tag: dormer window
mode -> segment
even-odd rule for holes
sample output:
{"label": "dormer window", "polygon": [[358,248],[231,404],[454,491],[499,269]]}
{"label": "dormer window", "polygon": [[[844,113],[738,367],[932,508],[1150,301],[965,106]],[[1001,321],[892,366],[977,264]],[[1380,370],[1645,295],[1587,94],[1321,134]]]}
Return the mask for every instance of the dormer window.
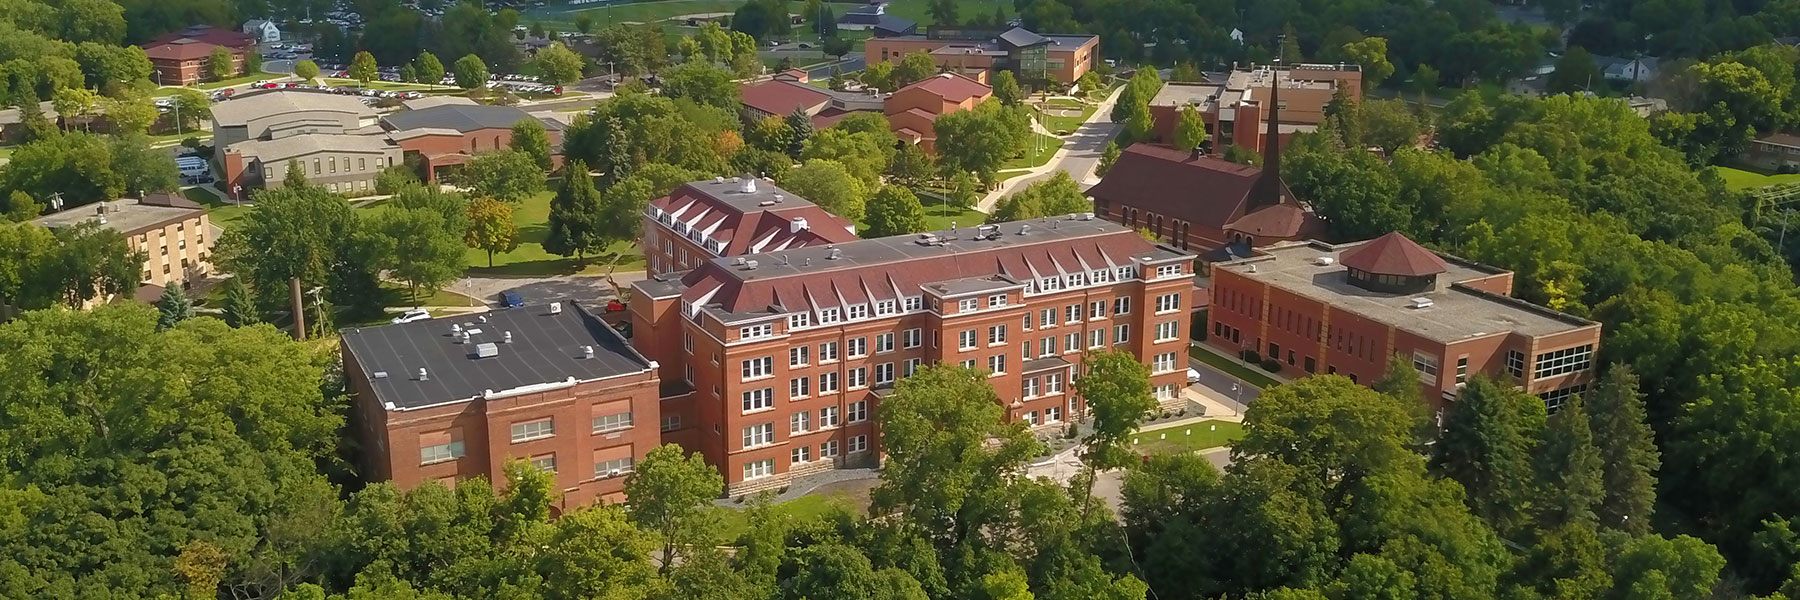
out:
{"label": "dormer window", "polygon": [[830,324],[839,322],[840,318],[840,308],[829,308],[819,310],[821,324]]}
{"label": "dormer window", "polygon": [[904,299],[905,310],[910,311],[923,310],[923,300],[922,296],[909,296]]}
{"label": "dormer window", "polygon": [[849,320],[860,320],[868,318],[868,305],[864,304],[857,304],[855,305],[851,305],[848,310]]}
{"label": "dormer window", "polygon": [[897,313],[898,303],[894,300],[881,300],[876,305],[877,315],[882,316],[891,315]]}
{"label": "dormer window", "polygon": [[809,326],[811,321],[810,314],[804,313],[797,313],[788,316],[788,326],[789,330]]}

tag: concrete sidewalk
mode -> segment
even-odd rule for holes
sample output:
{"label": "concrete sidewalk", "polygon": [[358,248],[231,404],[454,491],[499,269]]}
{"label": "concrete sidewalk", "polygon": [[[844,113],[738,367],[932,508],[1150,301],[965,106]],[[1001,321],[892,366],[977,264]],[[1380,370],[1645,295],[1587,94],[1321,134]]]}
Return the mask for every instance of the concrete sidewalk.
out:
{"label": "concrete sidewalk", "polygon": [[[1032,183],[1050,177],[1058,170],[1067,171],[1074,180],[1085,185],[1097,167],[1100,153],[1104,147],[1117,133],[1120,125],[1109,122],[1110,113],[1124,87],[1120,87],[1099,104],[1093,114],[1072,134],[1063,138],[1065,143],[1048,162],[1002,181],[999,187],[978,202],[976,209],[985,213],[992,213],[999,200]],[[1042,127],[1033,118],[1034,130]]]}

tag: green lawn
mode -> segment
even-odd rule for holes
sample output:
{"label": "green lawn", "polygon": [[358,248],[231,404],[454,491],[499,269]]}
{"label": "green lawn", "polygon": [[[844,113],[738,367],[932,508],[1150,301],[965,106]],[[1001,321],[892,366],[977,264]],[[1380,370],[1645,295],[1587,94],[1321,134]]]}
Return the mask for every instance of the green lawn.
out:
{"label": "green lawn", "polygon": [[1243,436],[1242,424],[1228,421],[1209,420],[1140,432],[1132,435],[1131,447],[1134,452],[1145,455],[1188,453],[1228,445]]}
{"label": "green lawn", "polygon": [[253,207],[233,204],[222,199],[218,194],[207,188],[196,187],[184,190],[183,195],[187,198],[206,207],[211,223],[223,229],[230,229],[232,223],[247,214]]}
{"label": "green lawn", "polygon": [[[284,74],[274,74],[259,71],[235,78],[211,82],[201,83],[194,87],[201,90],[211,90],[240,85],[256,81],[284,77]],[[176,90],[182,89],[181,86],[165,86],[152,90],[151,97],[164,97],[173,95]]]}
{"label": "green lawn", "polygon": [[[842,511],[859,516],[864,510],[852,497],[842,494],[834,495],[807,495],[771,506],[774,510],[802,521],[815,519],[833,512]],[[749,528],[749,512],[734,508],[720,508],[721,520],[720,534],[722,540],[733,541],[741,537]]]}
{"label": "green lawn", "polygon": [[1278,381],[1270,377],[1254,365],[1247,366],[1240,360],[1228,359],[1208,350],[1199,348],[1190,348],[1189,352],[1191,356],[1209,365],[1261,389],[1267,389],[1279,385]]}
{"label": "green lawn", "polygon": [[[601,256],[587,257],[586,266],[578,265],[574,259],[550,254],[541,246],[548,233],[549,205],[555,191],[545,190],[521,202],[516,209],[514,218],[519,230],[520,245],[513,251],[494,255],[492,268],[488,266],[488,259],[485,252],[473,249],[468,250],[469,274],[481,276],[533,276],[583,274],[604,274],[608,263],[617,255],[617,270],[623,272],[643,269],[644,262],[640,251],[631,243],[617,243]],[[371,211],[380,210],[380,203],[359,206],[358,210]]]}
{"label": "green lawn", "polygon": [[953,221],[958,228],[968,228],[977,226],[985,222],[989,215],[971,208],[967,209],[942,205],[934,205],[930,203],[933,199],[926,197],[921,197],[921,201],[926,203],[926,220],[928,230],[938,230],[950,228]]}
{"label": "green lawn", "polygon": [[[995,13],[996,8],[1001,8],[1009,18],[1016,15],[1013,2],[1009,0],[956,0],[958,19],[966,20],[979,15],[985,19]],[[888,4],[885,13],[917,21],[922,34],[927,25],[935,23],[928,10],[929,0],[895,0]],[[844,11],[834,4],[833,8],[837,15],[842,15]]]}
{"label": "green lawn", "polygon": [[1079,109],[1082,113],[1078,116],[1052,116],[1040,111],[1037,116],[1045,128],[1057,133],[1072,132],[1081,126],[1095,112],[1097,105],[1062,99],[1054,99],[1047,103],[1047,108],[1064,109]]}
{"label": "green lawn", "polygon": [[384,280],[381,284],[383,295],[383,305],[387,307],[406,308],[425,306],[448,306],[463,307],[484,306],[486,302],[463,295],[441,290],[431,295],[414,297],[407,289],[405,284]]}
{"label": "green lawn", "polygon": [[521,23],[541,22],[563,31],[572,31],[576,14],[586,14],[592,19],[594,32],[610,25],[625,22],[650,23],[681,15],[705,13],[732,13],[744,4],[742,0],[665,0],[661,1],[624,3],[582,10],[571,10],[561,7],[528,10],[521,18]]}
{"label": "green lawn", "polygon": [[1796,182],[1800,182],[1800,174],[1765,175],[1749,171],[1727,167],[1715,167],[1716,171],[1724,180],[1729,190],[1736,190]]}
{"label": "green lawn", "polygon": [[366,86],[360,81],[353,79],[322,78],[323,84],[335,87],[350,87],[371,89],[385,91],[453,91],[458,88],[440,85],[433,86],[424,84],[390,82],[382,81],[369,81]]}
{"label": "green lawn", "polygon": [[1028,142],[1025,156],[1008,160],[1000,166],[1002,171],[1013,169],[1028,169],[1046,164],[1056,152],[1065,143],[1062,139],[1046,135],[1034,133],[1033,135],[1035,142]]}

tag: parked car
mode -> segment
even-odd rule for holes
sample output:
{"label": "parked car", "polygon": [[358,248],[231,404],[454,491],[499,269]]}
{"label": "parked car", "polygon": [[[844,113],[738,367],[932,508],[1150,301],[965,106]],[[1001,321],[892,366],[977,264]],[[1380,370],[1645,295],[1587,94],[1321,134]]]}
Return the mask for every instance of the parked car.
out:
{"label": "parked car", "polygon": [[500,303],[503,308],[516,308],[523,305],[522,297],[516,291],[504,291],[499,294]]}
{"label": "parked car", "polygon": [[1187,371],[1187,383],[1191,385],[1199,383],[1200,379],[1200,374],[1196,369],[1190,368]]}
{"label": "parked car", "polygon": [[415,309],[407,311],[390,321],[394,324],[402,324],[431,319],[431,315],[428,311],[421,309]]}

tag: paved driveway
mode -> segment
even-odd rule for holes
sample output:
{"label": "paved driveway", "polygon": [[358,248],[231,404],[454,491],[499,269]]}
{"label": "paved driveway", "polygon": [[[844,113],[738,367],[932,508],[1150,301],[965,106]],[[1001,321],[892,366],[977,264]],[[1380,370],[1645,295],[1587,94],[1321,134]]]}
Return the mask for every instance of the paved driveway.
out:
{"label": "paved driveway", "polygon": [[830,79],[834,65],[842,73],[848,73],[863,70],[867,66],[865,57],[860,54],[845,55],[847,60],[840,63],[823,65],[811,68],[807,71],[809,79],[818,80]]}

